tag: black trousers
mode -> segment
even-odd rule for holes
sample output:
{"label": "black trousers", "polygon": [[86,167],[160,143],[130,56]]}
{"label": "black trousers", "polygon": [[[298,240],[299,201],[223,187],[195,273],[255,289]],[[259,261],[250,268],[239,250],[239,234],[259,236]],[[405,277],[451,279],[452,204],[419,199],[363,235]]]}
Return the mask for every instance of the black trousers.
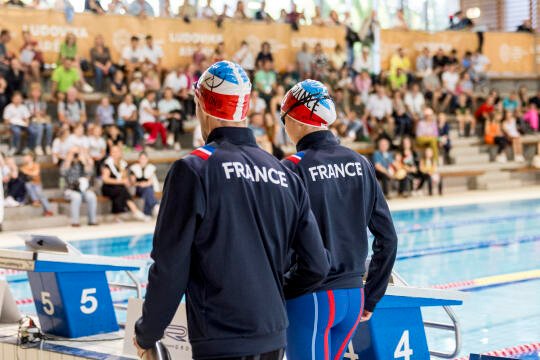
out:
{"label": "black trousers", "polygon": [[277,350],[270,352],[262,354],[246,356],[238,357],[225,358],[213,359],[203,359],[206,360],[282,360],[284,355],[284,349],[279,349],[281,350]]}

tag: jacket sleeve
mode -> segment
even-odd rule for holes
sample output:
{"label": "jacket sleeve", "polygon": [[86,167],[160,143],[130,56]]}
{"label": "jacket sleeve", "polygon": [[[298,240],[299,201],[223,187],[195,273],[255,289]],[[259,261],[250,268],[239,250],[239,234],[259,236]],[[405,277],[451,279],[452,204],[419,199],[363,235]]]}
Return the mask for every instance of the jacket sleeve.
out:
{"label": "jacket sleeve", "polygon": [[292,244],[292,249],[294,253],[293,266],[285,276],[284,294],[287,299],[293,298],[302,295],[311,291],[324,280],[330,269],[329,257],[322,240],[316,220],[311,210],[308,196],[304,188],[301,187],[301,195],[299,207],[299,219],[293,239]]}
{"label": "jacket sleeve", "polygon": [[147,290],[143,307],[142,317],[136,322],[135,329],[137,344],[146,349],[153,347],[156,341],[161,339],[166,328],[170,323],[186,290],[189,274],[191,249],[199,223],[204,214],[205,205],[203,189],[199,176],[182,160],[175,163],[166,177],[162,199],[153,240],[153,247],[151,256],[154,261],[149,270]]}
{"label": "jacket sleeve", "polygon": [[365,286],[366,299],[364,308],[368,311],[372,312],[379,301],[385,293],[395,260],[396,256],[398,240],[394,226],[388,206],[380,187],[374,176],[374,170],[371,174],[375,191],[374,207],[368,225],[369,229],[374,236],[374,241],[372,246],[373,254],[369,266],[368,275]]}

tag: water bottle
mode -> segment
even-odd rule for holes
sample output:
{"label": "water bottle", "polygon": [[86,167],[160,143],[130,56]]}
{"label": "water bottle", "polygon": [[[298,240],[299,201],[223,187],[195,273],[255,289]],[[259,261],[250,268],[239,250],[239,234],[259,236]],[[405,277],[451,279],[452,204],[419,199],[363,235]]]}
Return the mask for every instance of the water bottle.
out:
{"label": "water bottle", "polygon": [[146,351],[143,357],[143,360],[172,360],[172,359],[168,350],[165,345],[162,344],[161,341],[158,341],[153,348]]}

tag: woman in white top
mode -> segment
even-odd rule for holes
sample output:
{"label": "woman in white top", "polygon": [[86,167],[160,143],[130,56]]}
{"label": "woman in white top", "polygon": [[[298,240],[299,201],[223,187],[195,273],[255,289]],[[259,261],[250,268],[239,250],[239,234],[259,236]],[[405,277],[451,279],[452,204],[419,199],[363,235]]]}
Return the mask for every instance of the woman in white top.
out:
{"label": "woman in white top", "polygon": [[70,133],[68,128],[61,128],[57,136],[54,140],[52,144],[52,160],[56,165],[61,166],[62,162],[66,159],[66,157],[70,150],[70,144],[68,140]]}
{"label": "woman in white top", "polygon": [[519,162],[525,162],[525,158],[523,156],[523,146],[522,142],[521,135],[518,130],[517,125],[516,119],[512,111],[506,110],[505,111],[504,119],[502,125],[502,129],[504,133],[507,138],[512,144],[514,156],[514,161]]}
{"label": "woman in white top", "polygon": [[122,128],[123,136],[127,146],[129,143],[127,133],[130,128],[132,134],[132,139],[131,146],[135,148],[138,151],[142,150],[142,145],[141,147],[140,140],[142,139],[143,133],[142,129],[138,121],[138,110],[136,105],[134,103],[132,94],[127,94],[124,99],[122,103],[118,106],[118,125]]}
{"label": "woman in white top", "polygon": [[4,108],[3,119],[9,125],[11,133],[11,147],[9,151],[10,155],[21,152],[20,146],[21,144],[21,136],[22,132],[27,132],[29,139],[28,143],[35,143],[35,130],[29,126],[30,118],[31,115],[28,109],[23,103],[23,98],[21,92],[14,92],[12,96],[12,102]]}
{"label": "woman in white top", "polygon": [[149,163],[148,155],[144,152],[141,152],[137,162],[130,166],[130,176],[132,184],[136,186],[136,195],[144,200],[144,206],[143,211],[146,216],[157,216],[159,209],[158,201],[155,196],[155,192],[160,190],[156,172],[156,167]]}
{"label": "woman in white top", "polygon": [[95,169],[95,174],[99,177],[102,163],[106,154],[107,145],[103,136],[103,129],[100,125],[96,125],[91,129],[89,129],[89,134],[88,141],[89,147],[88,152],[89,158],[93,161]]}
{"label": "woman in white top", "polygon": [[158,121],[158,117],[160,114],[156,104],[156,93],[153,91],[147,91],[145,98],[141,102],[139,106],[139,121],[145,131],[149,133],[149,137],[147,141],[147,145],[152,145],[156,142],[158,135],[161,135],[162,145],[167,148],[167,133],[165,128],[162,123]]}
{"label": "woman in white top", "polygon": [[68,141],[70,148],[74,147],[78,147],[82,150],[80,151],[85,151],[87,152],[89,148],[89,143],[88,138],[85,134],[84,124],[78,123],[73,129],[73,133],[69,136]]}
{"label": "woman in white top", "polygon": [[158,103],[158,108],[160,115],[160,120],[165,123],[168,123],[169,133],[167,142],[170,146],[174,143],[174,150],[180,150],[180,137],[183,132],[183,124],[184,116],[180,102],[174,98],[173,90],[170,88],[164,88],[163,98]]}

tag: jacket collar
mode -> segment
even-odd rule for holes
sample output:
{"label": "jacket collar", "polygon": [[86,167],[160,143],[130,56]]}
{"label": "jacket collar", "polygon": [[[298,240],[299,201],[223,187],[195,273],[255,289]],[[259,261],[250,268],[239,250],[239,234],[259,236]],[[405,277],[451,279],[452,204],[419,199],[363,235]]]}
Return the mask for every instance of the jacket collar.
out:
{"label": "jacket collar", "polygon": [[244,127],[218,127],[211,131],[207,139],[206,143],[208,144],[212,142],[219,142],[225,140],[231,143],[238,145],[244,145],[257,146],[256,140],[251,129]]}
{"label": "jacket collar", "polygon": [[302,151],[311,148],[318,148],[330,145],[338,145],[339,141],[331,131],[325,130],[320,130],[322,131],[317,131],[309,134],[305,136],[298,142],[297,147],[297,151]]}

